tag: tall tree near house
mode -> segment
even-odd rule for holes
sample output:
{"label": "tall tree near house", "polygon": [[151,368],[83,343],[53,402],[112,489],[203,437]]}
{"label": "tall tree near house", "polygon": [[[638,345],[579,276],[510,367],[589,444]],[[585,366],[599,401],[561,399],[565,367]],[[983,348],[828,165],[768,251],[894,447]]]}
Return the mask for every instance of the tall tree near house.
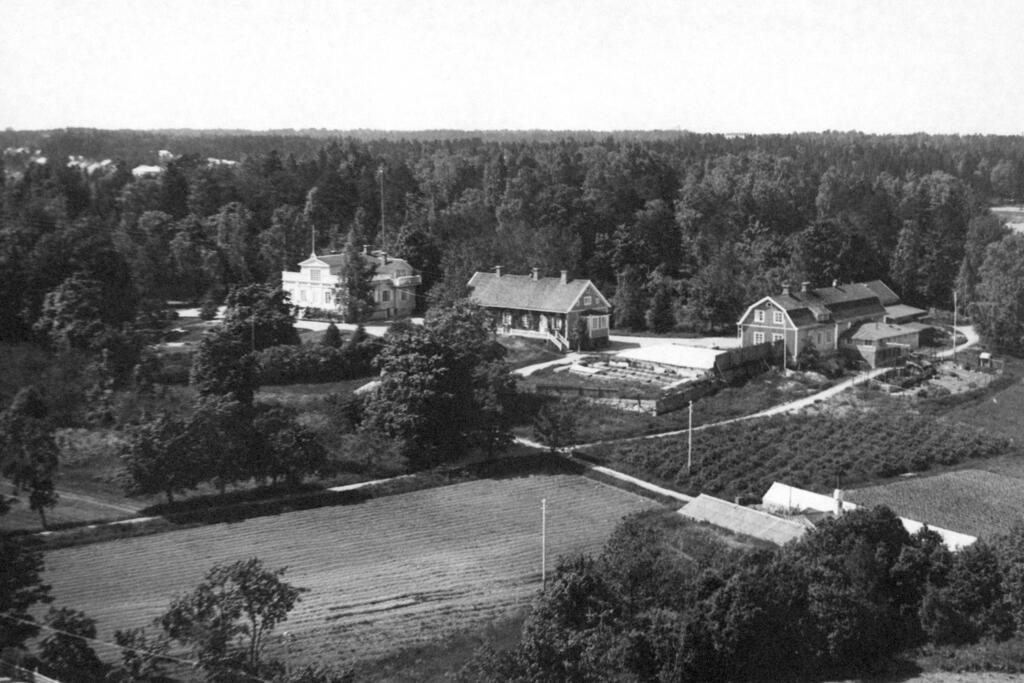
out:
{"label": "tall tree near house", "polygon": [[190,382],[201,396],[226,395],[244,403],[251,403],[255,391],[258,385],[255,369],[255,361],[250,343],[240,340],[235,336],[222,330],[208,333],[201,339],[192,360],[190,372]]}
{"label": "tall tree near house", "polygon": [[362,256],[362,234],[354,228],[348,234],[343,251],[343,261],[339,274],[339,281],[335,291],[335,299],[340,306],[344,320],[348,323],[361,323],[366,321],[372,313],[374,306],[372,280],[375,269],[373,264]]}
{"label": "tall tree near house", "polygon": [[310,226],[302,210],[295,206],[283,205],[274,209],[269,228],[260,232],[258,237],[260,265],[268,277],[275,276],[280,272],[292,268],[309,253],[311,246]]}
{"label": "tall tree near house", "polygon": [[252,284],[248,285],[232,287],[225,301],[224,332],[237,340],[248,344],[253,351],[259,351],[271,346],[284,345],[298,345],[300,341],[294,326],[295,320],[289,300],[289,294],[279,287],[266,284]]}
{"label": "tall tree near house", "polygon": [[644,317],[647,306],[647,297],[644,286],[645,277],[639,267],[634,265],[627,265],[618,273],[616,290],[612,301],[616,327],[623,328],[634,331],[643,329],[645,322]]}
{"label": "tall tree near house", "polygon": [[490,361],[478,365],[474,373],[473,382],[474,390],[473,401],[476,408],[475,415],[478,423],[474,440],[484,449],[488,457],[492,457],[499,451],[504,450],[514,442],[514,436],[511,430],[511,404],[516,392],[516,379],[509,371],[508,365],[501,361]]}
{"label": "tall tree near house", "polygon": [[980,279],[980,270],[985,258],[988,245],[994,243],[1011,234],[1011,230],[1005,224],[1003,220],[993,214],[989,214],[984,216],[972,218],[969,224],[964,249],[964,257],[957,276],[956,289],[961,305],[969,305],[975,298],[975,290]]}
{"label": "tall tree near house", "polygon": [[1024,351],[1024,235],[1012,234],[987,247],[985,259],[980,270],[980,280],[976,288],[975,300],[970,307],[971,316],[981,336],[987,343],[1010,352]]}
{"label": "tall tree near house", "polygon": [[650,307],[646,310],[645,318],[648,329],[657,333],[669,332],[674,328],[676,323],[673,304],[672,287],[670,282],[662,278],[654,284],[652,296],[650,300]]}
{"label": "tall tree near house", "polygon": [[424,326],[393,326],[375,363],[382,373],[379,386],[368,400],[361,429],[365,432],[380,434],[399,442],[403,454],[414,466],[424,467],[461,457],[471,447],[482,447],[493,453],[508,443],[508,400],[514,390],[507,365],[502,362],[504,349],[493,338],[492,323],[488,312],[464,300],[450,308],[429,310]]}

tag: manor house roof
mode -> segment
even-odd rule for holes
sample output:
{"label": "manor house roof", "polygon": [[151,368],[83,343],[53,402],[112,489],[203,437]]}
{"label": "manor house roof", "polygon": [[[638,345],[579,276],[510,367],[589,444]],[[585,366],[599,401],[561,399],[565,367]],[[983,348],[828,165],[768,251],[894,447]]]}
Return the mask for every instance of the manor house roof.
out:
{"label": "manor house roof", "polygon": [[[489,308],[524,310],[557,313],[565,313],[573,309],[577,301],[592,284],[589,279],[573,279],[554,277],[537,277],[529,275],[512,275],[477,271],[467,283],[472,291],[470,298],[482,306]],[[608,304],[595,288],[593,288],[599,299],[594,305],[595,309],[607,308]]]}

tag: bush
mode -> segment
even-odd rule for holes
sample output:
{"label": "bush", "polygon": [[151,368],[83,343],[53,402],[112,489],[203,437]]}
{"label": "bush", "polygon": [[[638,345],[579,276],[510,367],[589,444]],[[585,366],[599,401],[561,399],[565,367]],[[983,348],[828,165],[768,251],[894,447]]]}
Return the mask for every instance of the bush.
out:
{"label": "bush", "polygon": [[300,310],[300,318],[307,320],[312,320],[336,322],[343,322],[343,317],[339,312],[313,307],[308,307]]}
{"label": "bush", "polygon": [[204,299],[199,309],[199,318],[204,321],[209,321],[214,319],[218,313],[219,302],[216,298],[209,296]]}
{"label": "bush", "polygon": [[257,376],[260,385],[284,384],[301,382],[305,383],[332,382],[366,376],[372,373],[372,361],[381,347],[376,340],[368,339],[361,343],[338,348],[317,344],[273,346],[257,353]]}

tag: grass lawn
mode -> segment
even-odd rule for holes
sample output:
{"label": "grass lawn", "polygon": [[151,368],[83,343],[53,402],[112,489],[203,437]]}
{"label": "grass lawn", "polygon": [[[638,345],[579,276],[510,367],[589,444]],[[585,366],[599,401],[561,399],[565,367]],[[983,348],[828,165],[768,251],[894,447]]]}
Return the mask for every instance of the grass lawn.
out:
{"label": "grass lawn", "polygon": [[536,340],[507,336],[498,336],[497,340],[507,351],[505,361],[514,369],[558,359],[564,356],[549,347],[547,343]]}
{"label": "grass lawn", "polygon": [[[362,504],[316,509],[46,552],[45,578],[58,604],[83,610],[97,621],[100,640],[110,641],[114,630],[146,626],[165,609],[172,596],[194,587],[212,564],[259,556],[270,568],[289,567],[285,580],[310,590],[269,641],[269,655],[300,663],[321,661],[339,664],[367,658],[376,658],[503,618],[528,606],[540,585],[541,499],[547,500],[547,549],[550,568],[560,554],[598,551],[623,515],[656,506],[650,500],[574,475],[533,475],[476,481],[370,500]],[[280,636],[285,630],[293,636],[287,645]],[[99,647],[102,658],[114,654]]]}
{"label": "grass lawn", "polygon": [[1021,379],[1024,375],[1024,361],[1017,359],[1007,358],[1006,373],[1015,377],[1008,386],[993,392],[978,392],[974,399],[955,406],[945,412],[945,416],[949,419],[973,425],[991,432],[1012,438],[1019,443],[1024,444],[1024,422],[1021,418],[1024,413],[1024,383]]}

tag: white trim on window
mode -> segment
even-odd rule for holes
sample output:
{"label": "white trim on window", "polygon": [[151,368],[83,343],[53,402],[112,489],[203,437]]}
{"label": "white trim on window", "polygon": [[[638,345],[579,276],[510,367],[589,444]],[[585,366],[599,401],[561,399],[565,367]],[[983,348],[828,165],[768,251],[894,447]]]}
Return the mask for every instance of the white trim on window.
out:
{"label": "white trim on window", "polygon": [[780,341],[783,339],[783,335],[778,333],[772,333],[772,334],[771,338],[773,342]]}
{"label": "white trim on window", "polygon": [[784,317],[782,311],[773,311],[773,324],[784,324]]}
{"label": "white trim on window", "polygon": [[765,312],[762,308],[754,311],[754,321],[761,323],[765,322]]}
{"label": "white trim on window", "polygon": [[753,340],[754,344],[760,344],[764,343],[765,339],[764,333],[756,330],[753,334]]}

